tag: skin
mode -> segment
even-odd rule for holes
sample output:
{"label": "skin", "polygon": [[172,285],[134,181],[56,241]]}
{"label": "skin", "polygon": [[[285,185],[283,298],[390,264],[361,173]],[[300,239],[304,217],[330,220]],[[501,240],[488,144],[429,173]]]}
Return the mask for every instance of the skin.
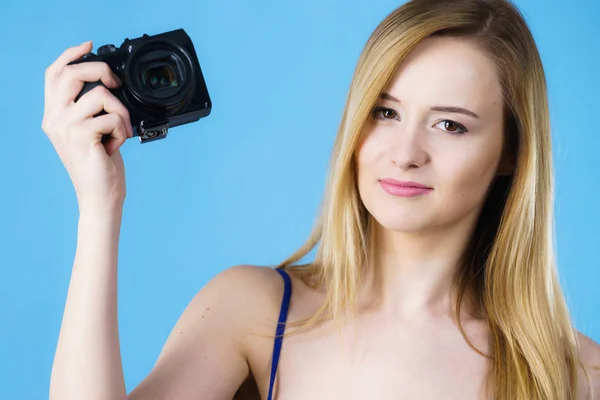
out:
{"label": "skin", "polygon": [[[501,160],[502,128],[500,90],[493,66],[471,43],[451,38],[435,38],[422,43],[401,66],[386,91],[401,102],[386,100],[379,104],[394,110],[389,119],[375,120],[366,128],[356,155],[360,196],[376,222],[376,244],[371,267],[360,293],[360,314],[343,329],[353,346],[345,346],[330,323],[284,339],[275,390],[276,400],[323,399],[480,399],[487,360],[469,347],[451,319],[448,282],[477,217],[487,188],[496,174],[510,173],[512,168]],[[119,84],[102,63],[66,67],[66,62],[90,51],[89,44],[69,49],[46,71],[46,106],[43,127],[66,166],[76,188],[80,209],[77,250],[50,383],[50,400],[90,399],[141,400],[175,399],[184,400],[231,399],[249,375],[255,380],[262,400],[266,398],[273,341],[258,334],[274,334],[284,289],[280,275],[271,268],[245,265],[229,268],[212,279],[190,302],[175,325],[151,373],[130,393],[126,395],[120,356],[117,320],[117,276],[118,240],[125,195],[123,163],[117,148],[131,135],[127,112],[105,91],[89,92],[76,105],[72,101],[85,81],[101,80],[113,88]],[[309,317],[324,299],[292,274],[293,291],[288,321]],[[394,197],[382,190],[378,180],[387,177],[421,182],[433,188],[427,195],[411,198]],[[475,347],[487,352],[487,331],[483,325],[464,316],[463,324]],[[584,362],[600,365],[600,345],[580,334]],[[468,108],[480,117],[476,119],[456,113],[429,110],[438,105]],[[464,125],[470,132],[459,136],[450,135],[445,119]],[[104,103],[111,110],[101,126],[92,117]],[[100,143],[101,133],[110,133],[117,139],[107,146]],[[600,373],[593,373],[593,383],[600,393]],[[260,398],[249,393],[237,398]]]}
{"label": "skin", "polygon": [[[503,139],[502,92],[494,66],[472,43],[452,38],[434,38],[423,42],[399,67],[378,106],[388,108],[377,112],[365,130],[355,156],[360,197],[375,222],[375,254],[361,296],[362,315],[347,329],[355,329],[361,362],[355,366],[348,357],[348,352],[336,345],[330,334],[307,343],[292,337],[286,343],[280,373],[281,399],[320,398],[368,398],[481,399],[487,360],[469,347],[451,319],[450,282],[459,257],[474,227],[488,188],[496,175],[510,173],[510,166],[501,162]],[[383,190],[379,180],[385,178],[419,182],[434,189],[425,195],[411,198],[393,196]],[[463,316],[463,323],[474,344],[483,352],[487,352],[487,332],[485,325]],[[462,113],[430,110],[436,106],[459,107],[472,111],[476,117]],[[309,364],[306,360],[316,360],[320,362]],[[331,354],[325,360],[320,354]]]}
{"label": "skin", "polygon": [[[512,166],[501,158],[503,142],[503,105],[501,88],[494,65],[474,44],[464,40],[446,37],[429,39],[421,44],[398,69],[378,106],[388,110],[374,110],[374,117],[365,129],[355,156],[360,197],[375,222],[374,257],[361,296],[361,315],[347,326],[347,333],[354,332],[352,349],[359,355],[355,360],[327,325],[311,334],[290,337],[285,343],[280,362],[278,399],[290,400],[332,398],[357,399],[373,398],[382,399],[480,399],[483,394],[483,384],[488,364],[486,359],[469,347],[451,318],[450,278],[457,268],[457,261],[473,230],[487,191],[496,175],[512,174]],[[383,190],[379,180],[385,178],[418,182],[433,188],[427,195],[409,198],[393,196]],[[292,302],[291,319],[305,317],[319,302],[319,296],[298,282],[300,293]],[[484,353],[488,352],[488,331],[483,323],[463,315],[462,322],[473,344]],[[466,113],[431,110],[435,106],[461,107],[477,116]],[[598,354],[598,347],[588,340],[586,344]]]}
{"label": "skin", "polygon": [[[387,109],[374,112],[374,118],[366,128],[356,155],[358,170],[358,187],[362,201],[375,222],[375,252],[373,286],[372,291],[389,317],[406,319],[447,314],[450,310],[449,286],[460,254],[466,245],[484,202],[484,197],[495,175],[510,173],[510,167],[500,159],[503,142],[503,108],[502,93],[494,65],[473,44],[454,38],[433,38],[422,43],[398,69],[385,93],[392,97],[380,100],[378,106]],[[385,178],[418,182],[434,189],[424,195],[410,198],[393,196],[383,190],[380,181]],[[462,107],[477,116],[457,112],[431,111],[435,106]]]}

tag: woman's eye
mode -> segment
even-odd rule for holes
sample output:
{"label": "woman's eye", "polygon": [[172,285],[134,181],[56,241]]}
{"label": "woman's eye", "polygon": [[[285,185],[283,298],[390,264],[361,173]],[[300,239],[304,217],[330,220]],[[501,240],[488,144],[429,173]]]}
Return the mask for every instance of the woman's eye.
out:
{"label": "woman's eye", "polygon": [[[387,119],[389,120],[400,119],[395,110],[385,107],[375,107],[372,112],[371,116],[376,119],[383,120]],[[463,126],[463,125],[451,120],[443,120],[439,122],[434,126],[442,124],[441,127],[444,130],[452,134],[463,134],[469,131]]]}
{"label": "woman's eye", "polygon": [[452,134],[463,134],[469,131],[462,125],[454,121],[450,120],[443,120],[436,124],[436,126],[437,126],[441,124],[442,129],[443,129]]}
{"label": "woman's eye", "polygon": [[397,113],[392,109],[384,107],[375,107],[372,112],[372,117],[378,119],[397,119]]}

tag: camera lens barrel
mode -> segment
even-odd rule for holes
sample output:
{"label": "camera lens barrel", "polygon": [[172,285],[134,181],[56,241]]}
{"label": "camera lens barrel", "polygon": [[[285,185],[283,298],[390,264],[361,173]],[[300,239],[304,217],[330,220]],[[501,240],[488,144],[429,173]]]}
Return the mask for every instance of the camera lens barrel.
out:
{"label": "camera lens barrel", "polygon": [[157,41],[149,41],[137,47],[132,53],[127,66],[124,72],[130,84],[130,91],[141,107],[151,110],[161,110],[168,114],[175,112],[184,107],[192,97],[195,84],[194,70],[190,56],[185,49],[172,43]]}

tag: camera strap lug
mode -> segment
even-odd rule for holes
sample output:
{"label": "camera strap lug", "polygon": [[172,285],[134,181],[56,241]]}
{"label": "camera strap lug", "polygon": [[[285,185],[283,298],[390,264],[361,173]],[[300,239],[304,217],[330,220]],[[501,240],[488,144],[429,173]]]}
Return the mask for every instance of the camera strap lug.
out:
{"label": "camera strap lug", "polygon": [[169,123],[167,119],[162,120],[141,121],[140,126],[139,139],[141,144],[157,140],[166,138],[168,131],[168,127]]}

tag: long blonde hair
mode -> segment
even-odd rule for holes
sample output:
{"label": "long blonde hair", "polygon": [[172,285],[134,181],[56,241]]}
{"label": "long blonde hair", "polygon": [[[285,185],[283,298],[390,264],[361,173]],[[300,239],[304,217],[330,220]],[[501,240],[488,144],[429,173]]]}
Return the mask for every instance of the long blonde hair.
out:
{"label": "long blonde hair", "polygon": [[[516,6],[506,0],[413,0],[392,11],[375,29],[362,51],[352,80],[332,156],[328,181],[318,220],[307,242],[294,254],[278,266],[306,277],[325,293],[323,305],[310,317],[289,326],[307,326],[327,320],[337,321],[356,312],[357,296],[369,252],[369,215],[361,201],[356,184],[356,168],[353,157],[362,131],[380,94],[388,84],[398,66],[413,49],[427,37],[444,35],[464,38],[477,44],[496,65],[503,91],[505,106],[505,156],[510,158],[515,168],[511,176],[499,176],[491,185],[480,217],[453,282],[456,293],[456,318],[461,332],[472,348],[460,322],[461,305],[467,292],[472,292],[490,331],[490,366],[487,384],[488,395],[497,400],[574,399],[577,390],[578,340],[557,276],[553,214],[554,190],[550,125],[545,76],[539,53],[529,28]],[[314,248],[316,252],[313,262],[300,263]]]}

